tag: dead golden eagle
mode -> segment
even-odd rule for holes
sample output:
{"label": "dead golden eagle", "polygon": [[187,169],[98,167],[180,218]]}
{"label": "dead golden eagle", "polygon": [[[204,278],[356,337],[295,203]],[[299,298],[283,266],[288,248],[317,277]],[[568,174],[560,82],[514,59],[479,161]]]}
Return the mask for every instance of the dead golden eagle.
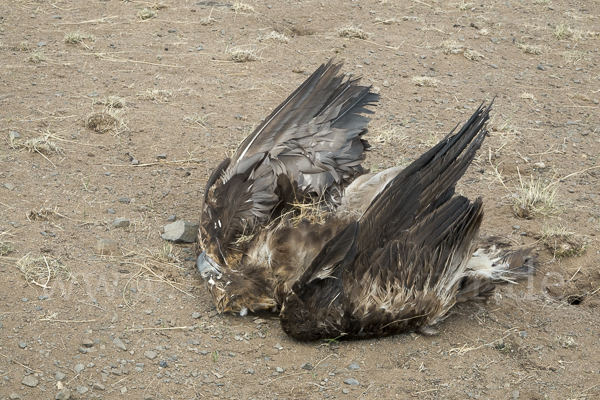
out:
{"label": "dead golden eagle", "polygon": [[380,97],[368,87],[338,74],[342,65],[330,62],[322,65],[251,134],[242,143],[232,158],[224,161],[213,171],[206,185],[198,238],[198,269],[219,312],[245,312],[266,309],[279,310],[282,329],[293,337],[302,340],[343,337],[360,338],[383,336],[411,330],[425,330],[442,319],[456,303],[468,300],[483,300],[491,295],[496,280],[510,280],[529,271],[524,265],[529,249],[508,253],[480,240],[477,235],[483,215],[481,198],[473,202],[462,196],[455,196],[455,186],[472,161],[486,134],[485,126],[491,106],[481,106],[458,132],[452,133],[406,168],[392,168],[376,174],[364,174],[361,166],[368,144],[363,138],[369,119],[364,116]]}

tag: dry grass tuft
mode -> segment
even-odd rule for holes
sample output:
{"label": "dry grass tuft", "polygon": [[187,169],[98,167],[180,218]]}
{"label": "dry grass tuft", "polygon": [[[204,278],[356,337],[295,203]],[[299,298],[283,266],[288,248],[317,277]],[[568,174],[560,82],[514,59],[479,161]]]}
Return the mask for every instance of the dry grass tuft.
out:
{"label": "dry grass tuft", "polygon": [[246,62],[259,60],[260,57],[258,55],[255,48],[244,46],[238,46],[227,49],[226,52],[232,61],[237,62]]}
{"label": "dry grass tuft", "polygon": [[411,79],[411,82],[415,84],[416,86],[427,87],[436,87],[439,85],[440,81],[436,78],[424,76],[418,77],[416,76]]}
{"label": "dry grass tuft", "polygon": [[210,25],[215,21],[217,21],[213,18],[212,17],[212,13],[214,9],[214,6],[207,17],[200,18],[199,23],[202,25]]}
{"label": "dry grass tuft", "polygon": [[464,0],[461,1],[461,2],[456,5],[456,6],[459,10],[464,11],[470,9],[474,6],[474,3],[468,3]]}
{"label": "dry grass tuft", "polygon": [[109,95],[109,96],[97,102],[100,104],[104,105],[108,108],[111,109],[116,108],[121,109],[126,108],[126,103],[125,99],[121,98],[120,96],[114,95]]}
{"label": "dry grass tuft", "polygon": [[43,51],[41,50],[34,50],[27,59],[27,61],[34,63],[40,63],[46,61],[47,61],[47,59]]}
{"label": "dry grass tuft", "polygon": [[69,44],[77,44],[81,43],[85,40],[95,41],[95,37],[92,35],[86,35],[79,32],[70,32],[64,35],[63,42]]}
{"label": "dry grass tuft", "polygon": [[293,215],[290,219],[291,223],[296,226],[303,221],[307,221],[313,224],[324,224],[327,218],[330,214],[330,208],[326,202],[322,199],[314,198],[312,202],[308,202],[304,203],[298,202],[291,204],[295,211],[292,211]]}
{"label": "dry grass tuft", "polygon": [[471,49],[468,49],[463,52],[464,57],[472,61],[479,61],[486,58],[483,54],[475,50]]}
{"label": "dry grass tuft", "polygon": [[249,13],[255,13],[255,11],[254,7],[248,4],[240,2],[237,2],[232,5],[232,10],[236,12]]}
{"label": "dry grass tuft", "polygon": [[54,210],[47,208],[43,208],[38,211],[30,211],[27,215],[27,219],[31,221],[45,221],[49,220],[51,216],[56,216],[57,214]]}
{"label": "dry grass tuft", "polygon": [[588,59],[588,51],[572,50],[564,53],[564,57],[567,62],[577,63],[577,62]]}
{"label": "dry grass tuft", "polygon": [[588,245],[586,244],[581,236],[577,235],[573,232],[568,231],[566,227],[560,225],[552,228],[544,227],[542,231],[541,241],[553,254],[555,258],[564,258],[583,255]]}
{"label": "dry grass tuft", "polygon": [[515,214],[518,218],[531,219],[538,215],[548,215],[556,212],[558,208],[556,201],[556,197],[559,181],[552,180],[548,181],[539,177],[535,179],[531,175],[529,182],[524,182],[519,172],[520,186],[516,195],[513,200],[513,207]]}
{"label": "dry grass tuft", "polygon": [[336,32],[340,37],[349,38],[368,39],[371,34],[366,32],[359,27],[350,25],[352,26],[341,27],[336,30]]}
{"label": "dry grass tuft", "polygon": [[523,99],[535,101],[536,99],[534,95],[528,92],[524,92],[520,97]]}
{"label": "dry grass tuft", "polygon": [[17,261],[16,266],[23,274],[28,284],[34,284],[43,288],[49,288],[48,283],[49,285],[50,280],[57,277],[61,277],[65,280],[71,279],[71,272],[69,268],[54,258],[44,256],[38,257],[32,257],[28,254]]}
{"label": "dry grass tuft", "polygon": [[259,37],[259,41],[262,42],[285,43],[288,43],[290,40],[290,38],[283,34],[275,31],[273,31],[268,34],[264,36]]}
{"label": "dry grass tuft", "polygon": [[157,102],[162,103],[168,102],[173,95],[172,91],[157,89],[148,89],[144,91],[136,94],[139,99],[153,101]]}
{"label": "dry grass tuft", "polygon": [[153,3],[151,6],[152,9],[155,10],[159,10],[166,9],[170,6],[168,4],[161,2],[157,2],[159,3]]}
{"label": "dry grass tuft", "polygon": [[29,139],[24,142],[20,143],[18,147],[26,148],[30,152],[37,152],[41,154],[48,155],[55,153],[58,154],[63,154],[62,149],[55,143],[51,141],[46,137],[38,137],[40,138]]}
{"label": "dry grass tuft", "polygon": [[532,45],[523,43],[519,43],[518,46],[524,53],[529,54],[539,55],[543,53],[541,45]]}
{"label": "dry grass tuft", "polygon": [[107,105],[106,104],[102,112],[93,112],[86,117],[85,124],[86,127],[98,133],[104,133],[112,130],[115,134],[119,134],[127,129],[127,122],[125,116],[125,109],[112,108]]}
{"label": "dry grass tuft", "polygon": [[157,17],[157,13],[156,11],[152,9],[145,8],[137,12],[138,17],[142,20],[146,20]]}
{"label": "dry grass tuft", "polygon": [[572,37],[574,32],[573,31],[570,26],[567,25],[563,23],[558,23],[555,27],[553,31],[553,36],[559,40],[571,38]]}
{"label": "dry grass tuft", "polygon": [[24,52],[30,51],[30,47],[28,42],[26,41],[22,41],[19,45],[15,50],[21,51]]}
{"label": "dry grass tuft", "polygon": [[464,46],[457,41],[453,39],[449,39],[442,42],[441,47],[445,54],[459,54],[463,52],[464,50]]}
{"label": "dry grass tuft", "polygon": [[207,126],[208,121],[208,117],[215,113],[211,113],[200,116],[202,115],[199,114],[194,114],[190,116],[184,118],[184,122],[192,124],[197,124],[201,126],[206,128]]}
{"label": "dry grass tuft", "polygon": [[174,250],[173,245],[169,243],[165,243],[162,248],[157,251],[150,251],[151,256],[158,261],[163,262],[172,262],[177,261],[177,257],[174,254]]}
{"label": "dry grass tuft", "polygon": [[391,126],[385,125],[379,128],[370,129],[371,136],[373,141],[377,143],[383,144],[389,144],[395,146],[400,146],[404,147],[407,140],[408,136],[403,133],[403,128],[396,126]]}
{"label": "dry grass tuft", "polygon": [[378,24],[391,25],[398,22],[399,21],[395,18],[391,18],[387,19],[378,17],[375,18],[376,24]]}
{"label": "dry grass tuft", "polygon": [[14,251],[14,248],[12,247],[12,243],[7,241],[0,241],[0,256],[4,256]]}

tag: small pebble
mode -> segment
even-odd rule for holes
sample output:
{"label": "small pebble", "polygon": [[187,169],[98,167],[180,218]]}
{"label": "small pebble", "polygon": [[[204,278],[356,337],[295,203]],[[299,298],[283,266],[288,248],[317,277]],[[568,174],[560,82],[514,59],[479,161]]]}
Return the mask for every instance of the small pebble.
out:
{"label": "small pebble", "polygon": [[103,384],[99,382],[95,382],[93,385],[93,389],[95,390],[99,390],[103,391],[107,388]]}
{"label": "small pebble", "polygon": [[20,397],[18,394],[14,392],[10,394],[9,398],[12,400],[21,399],[21,395]]}
{"label": "small pebble", "polygon": [[87,387],[83,386],[78,386],[76,389],[78,393],[83,394],[87,393],[88,391]]}
{"label": "small pebble", "polygon": [[36,387],[39,383],[38,379],[36,379],[33,375],[29,375],[23,378],[22,384],[29,387]]}
{"label": "small pebble", "polygon": [[59,371],[55,373],[55,380],[58,381],[63,381],[66,377],[66,376],[63,372]]}
{"label": "small pebble", "polygon": [[21,342],[20,341],[19,346],[21,349],[25,349],[27,347],[27,343],[23,342]]}
{"label": "small pebble", "polygon": [[164,368],[168,367],[168,363],[166,361],[162,360],[159,362],[159,366],[163,368]]}
{"label": "small pebble", "polygon": [[111,214],[115,214],[116,213],[114,209],[110,208],[108,210],[107,208],[107,213]]}
{"label": "small pebble", "polygon": [[10,131],[9,134],[10,139],[16,139],[21,138],[21,136],[18,132],[14,131]]}
{"label": "small pebble", "polygon": [[360,369],[360,367],[357,363],[354,363],[350,364],[348,368],[351,370],[356,370]]}
{"label": "small pebble", "polygon": [[148,350],[144,352],[144,356],[151,360],[157,357],[157,353],[150,350]]}
{"label": "small pebble", "polygon": [[157,159],[163,159],[163,160],[167,158],[167,154],[166,153],[162,153],[156,156]]}
{"label": "small pebble", "polygon": [[250,374],[252,375],[256,372],[252,369],[251,368],[247,369],[244,371],[246,374]]}
{"label": "small pebble", "polygon": [[124,351],[128,350],[127,349],[126,346],[121,339],[117,338],[116,337],[113,341],[113,344],[120,349]]}
{"label": "small pebble", "polygon": [[310,363],[306,363],[301,365],[301,369],[308,370],[309,370],[309,371],[313,369],[313,367]]}
{"label": "small pebble", "polygon": [[120,197],[119,196],[118,201],[125,204],[129,204],[131,201],[132,200],[128,197],[122,196],[124,197]]}
{"label": "small pebble", "polygon": [[343,383],[353,386],[359,385],[359,383],[356,379],[352,378],[350,378],[343,381],[345,382]]}
{"label": "small pebble", "polygon": [[71,393],[69,389],[63,388],[56,394],[55,399],[56,400],[67,400],[71,398]]}
{"label": "small pebble", "polygon": [[75,372],[79,374],[79,373],[83,371],[85,367],[84,366],[83,364],[77,364],[76,366],[75,364],[74,370]]}
{"label": "small pebble", "polygon": [[192,317],[193,319],[197,319],[201,318],[201,314],[202,316],[201,312],[194,312],[192,313]]}
{"label": "small pebble", "polygon": [[130,226],[130,220],[125,218],[117,218],[113,220],[112,225],[113,227],[120,228],[125,228]]}
{"label": "small pebble", "polygon": [[195,242],[197,237],[198,231],[198,224],[192,222],[180,220],[164,226],[163,231],[164,233],[161,235],[163,239],[177,243],[191,243]]}

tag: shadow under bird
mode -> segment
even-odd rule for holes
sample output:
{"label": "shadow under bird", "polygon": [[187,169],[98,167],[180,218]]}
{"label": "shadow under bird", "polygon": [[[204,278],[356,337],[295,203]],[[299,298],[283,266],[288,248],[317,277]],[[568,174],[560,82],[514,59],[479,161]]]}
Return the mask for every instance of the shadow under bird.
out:
{"label": "shadow under bird", "polygon": [[342,64],[330,61],[321,66],[280,105],[244,140],[231,159],[224,160],[212,173],[206,185],[201,213],[197,249],[197,266],[218,312],[241,313],[268,309],[279,312],[281,326],[286,333],[298,340],[377,337],[415,330],[431,332],[455,304],[469,300],[482,301],[489,297],[498,281],[512,281],[530,273],[529,249],[506,251],[492,238],[480,238],[478,233],[483,217],[482,199],[470,200],[454,193],[456,184],[468,168],[484,139],[491,106],[480,106],[467,122],[405,168],[395,167],[376,173],[365,173],[361,165],[369,145],[363,137],[367,132],[369,108],[377,103],[380,96],[356,80],[339,74]]}

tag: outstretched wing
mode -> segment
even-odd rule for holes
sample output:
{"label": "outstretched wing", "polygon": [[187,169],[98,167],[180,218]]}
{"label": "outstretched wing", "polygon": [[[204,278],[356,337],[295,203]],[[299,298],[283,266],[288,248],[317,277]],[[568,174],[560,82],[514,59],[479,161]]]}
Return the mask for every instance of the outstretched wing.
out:
{"label": "outstretched wing", "polygon": [[280,177],[284,174],[293,185],[285,186],[299,192],[308,192],[316,196],[322,196],[349,183],[355,175],[362,172],[361,163],[364,159],[368,144],[361,138],[367,131],[368,118],[363,115],[371,112],[365,107],[377,103],[379,96],[371,91],[371,87],[358,85],[358,79],[348,79],[338,73],[343,64],[329,62],[320,66],[302,85],[268,116],[260,126],[245,139],[229,162],[222,163],[218,173],[220,178],[211,179],[213,185],[207,185],[199,235],[201,246],[214,256],[224,259],[232,241],[246,230],[252,232],[255,226],[267,222],[272,211],[281,199]]}
{"label": "outstretched wing", "polygon": [[[449,136],[397,175],[375,198],[360,219],[331,239],[297,282],[282,309],[281,322],[285,332],[299,339],[314,339],[320,337],[335,337],[341,334],[364,336],[388,334],[434,322],[452,304],[472,250],[472,242],[478,230],[482,216],[481,200],[471,203],[463,196],[452,199],[455,185],[472,161],[486,134],[485,127],[490,108],[480,107],[473,116],[455,135]],[[338,249],[346,249],[345,256],[340,258]]]}

